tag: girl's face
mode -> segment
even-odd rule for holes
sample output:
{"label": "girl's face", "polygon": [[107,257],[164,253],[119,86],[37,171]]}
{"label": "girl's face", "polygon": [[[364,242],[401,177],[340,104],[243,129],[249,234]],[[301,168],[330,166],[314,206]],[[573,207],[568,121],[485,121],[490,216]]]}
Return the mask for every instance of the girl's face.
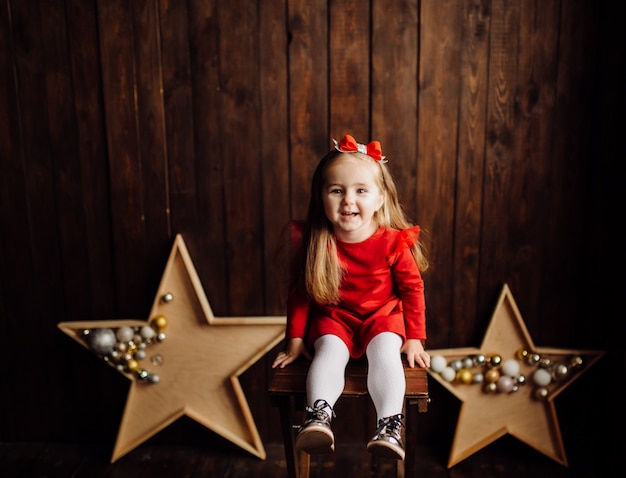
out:
{"label": "girl's face", "polygon": [[325,175],[326,180],[322,189],[322,198],[325,215],[332,224],[336,237],[340,240],[346,242],[362,242],[371,236],[378,229],[378,224],[373,219],[374,215],[382,206],[384,202],[384,195],[377,183],[378,166],[365,158],[359,158],[355,152],[348,154],[341,154],[327,169]]}

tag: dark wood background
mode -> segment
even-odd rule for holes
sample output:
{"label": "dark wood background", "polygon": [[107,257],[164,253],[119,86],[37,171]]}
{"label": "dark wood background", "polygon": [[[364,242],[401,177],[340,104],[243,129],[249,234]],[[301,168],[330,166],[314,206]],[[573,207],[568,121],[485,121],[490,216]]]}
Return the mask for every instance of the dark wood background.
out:
{"label": "dark wood background", "polygon": [[[284,295],[274,258],[282,225],[305,214],[311,171],[334,139],[349,132],[362,142],[380,139],[408,214],[422,226],[432,268],[426,275],[429,348],[479,346],[503,284],[508,282],[536,346],[607,350],[607,355],[556,399],[565,445],[579,440],[612,457],[617,447],[604,433],[622,436],[624,367],[623,252],[616,239],[624,208],[617,194],[624,157],[624,38],[621,21],[609,3],[586,0],[260,0],[135,0],[0,0],[0,362],[2,366],[0,441],[100,442],[113,446],[126,396],[128,380],[57,330],[58,322],[147,317],[175,235],[183,234],[216,316],[284,315]],[[280,442],[277,417],[265,394],[271,361],[280,346],[241,377],[263,440]],[[431,411],[423,419],[419,441],[447,448],[453,436],[459,403],[433,382]],[[152,441],[199,444],[215,439],[209,431],[183,419],[157,435]],[[366,436],[374,423],[370,408],[343,406],[338,435]]]}

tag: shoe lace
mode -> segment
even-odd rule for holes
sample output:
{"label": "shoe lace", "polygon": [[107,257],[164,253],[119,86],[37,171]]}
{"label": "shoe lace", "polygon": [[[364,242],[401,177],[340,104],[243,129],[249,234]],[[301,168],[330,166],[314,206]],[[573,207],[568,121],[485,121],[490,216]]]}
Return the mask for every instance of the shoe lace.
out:
{"label": "shoe lace", "polygon": [[333,418],[336,416],[332,407],[328,403],[328,402],[322,399],[317,399],[312,407],[306,406],[305,408],[308,417],[313,418],[317,420],[329,421],[329,416],[325,409],[326,408],[330,409]]}
{"label": "shoe lace", "polygon": [[397,414],[392,416],[381,418],[378,423],[378,427],[376,433],[381,435],[385,431],[389,434],[399,434],[402,426],[403,426],[402,420],[405,416],[401,414]]}

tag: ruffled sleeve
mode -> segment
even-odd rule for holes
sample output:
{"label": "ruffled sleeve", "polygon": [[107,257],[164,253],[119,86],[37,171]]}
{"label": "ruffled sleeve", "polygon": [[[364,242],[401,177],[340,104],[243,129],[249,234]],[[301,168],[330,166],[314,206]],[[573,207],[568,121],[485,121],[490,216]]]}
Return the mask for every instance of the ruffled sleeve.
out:
{"label": "ruffled sleeve", "polygon": [[299,221],[289,221],[289,228],[291,243],[292,247],[296,250],[301,247],[304,231],[304,226],[303,222]]}
{"label": "ruffled sleeve", "polygon": [[387,259],[388,263],[390,266],[396,263],[398,259],[402,254],[405,251],[409,249],[415,244],[416,244],[419,238],[420,230],[420,226],[415,226],[402,230],[399,234],[395,246],[395,247]]}

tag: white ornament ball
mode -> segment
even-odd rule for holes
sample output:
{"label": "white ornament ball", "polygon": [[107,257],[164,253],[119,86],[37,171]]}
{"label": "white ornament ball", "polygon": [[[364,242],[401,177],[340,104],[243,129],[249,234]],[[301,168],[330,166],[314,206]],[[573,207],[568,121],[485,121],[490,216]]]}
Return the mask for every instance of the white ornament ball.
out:
{"label": "white ornament ball", "polygon": [[437,373],[441,373],[447,365],[446,358],[441,355],[436,355],[431,358],[430,368],[433,372]]}
{"label": "white ornament ball", "polygon": [[452,382],[455,378],[456,376],[456,372],[452,367],[448,366],[447,366],[441,371],[441,375],[444,380],[448,382]]}
{"label": "white ornament ball", "polygon": [[497,382],[497,388],[499,392],[504,393],[510,393],[513,389],[514,385],[514,381],[513,378],[507,375],[501,375]]}
{"label": "white ornament ball", "polygon": [[152,327],[148,326],[143,326],[141,329],[140,334],[143,339],[148,340],[152,339],[156,336],[156,332],[155,331]]}
{"label": "white ornament ball", "polygon": [[550,384],[552,378],[551,374],[548,370],[540,368],[535,371],[533,375],[533,381],[537,386],[541,387],[545,387]]}
{"label": "white ornament ball", "polygon": [[117,339],[122,342],[128,342],[128,341],[132,340],[133,336],[134,336],[134,332],[131,327],[125,326],[121,326],[123,327],[118,328],[116,334]]}
{"label": "white ornament ball", "polygon": [[518,361],[513,359],[509,359],[504,361],[501,368],[502,373],[511,377],[515,377],[519,374],[520,368]]}

